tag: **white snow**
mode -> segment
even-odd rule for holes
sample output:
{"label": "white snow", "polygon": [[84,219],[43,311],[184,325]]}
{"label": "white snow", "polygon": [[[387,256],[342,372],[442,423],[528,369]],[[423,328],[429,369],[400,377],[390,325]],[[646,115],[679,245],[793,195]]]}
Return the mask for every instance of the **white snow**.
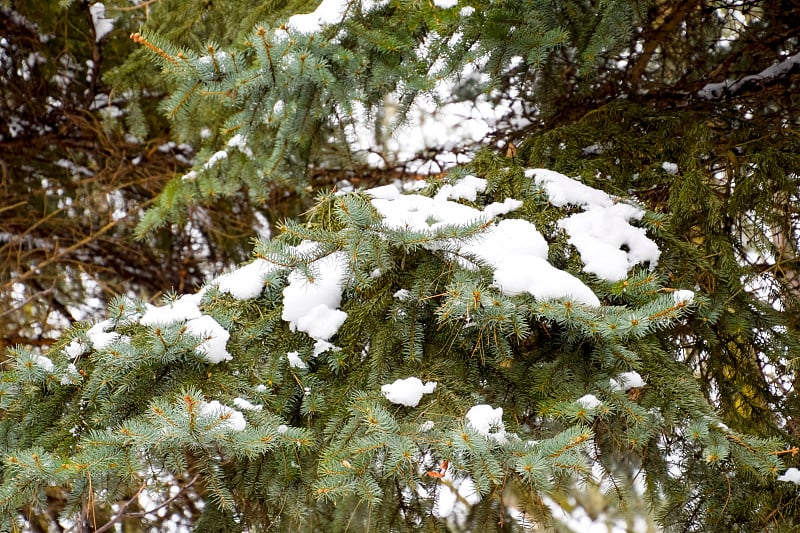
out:
{"label": "white snow", "polygon": [[341,303],[342,287],[347,274],[346,257],[343,252],[337,252],[313,262],[310,266],[315,273],[311,281],[298,271],[291,272],[288,277],[289,284],[283,291],[283,306],[282,318],[289,323],[290,329],[305,332],[314,339],[327,341],[336,333],[347,317],[345,312],[337,309]]}
{"label": "white snow", "polygon": [[611,389],[617,391],[623,390],[626,391],[635,388],[640,388],[644,387],[646,383],[640,374],[635,371],[620,373],[616,378],[611,378],[610,381]]}
{"label": "white snow", "polygon": [[547,194],[549,202],[555,206],[562,207],[573,205],[584,207],[608,207],[614,204],[613,199],[605,192],[591,187],[557,172],[545,169],[528,169],[524,172],[526,177],[534,179],[535,183],[543,189]]}
{"label": "white snow", "polygon": [[478,178],[469,174],[455,183],[457,184],[446,184],[440,188],[435,197],[436,200],[445,200],[450,199],[455,200],[462,199],[466,199],[470,201],[475,201],[477,197],[477,193],[485,191],[487,184],[486,180],[482,178]]}
{"label": "white snow", "polygon": [[62,376],[60,382],[61,385],[68,385],[77,384],[81,381],[81,376],[77,368],[74,364],[70,363],[67,368],[66,372]]}
{"label": "white snow", "polygon": [[257,297],[262,291],[264,284],[264,277],[270,272],[276,268],[276,265],[259,258],[250,263],[231,272],[218,277],[211,284],[216,285],[221,292],[227,293],[238,300],[245,300]]}
{"label": "white snow", "polygon": [[784,75],[800,63],[800,52],[768,67],[757,74],[749,75],[735,81],[727,80],[720,82],[716,82],[707,84],[697,92],[701,98],[708,99],[717,99],[727,93],[732,95],[738,93],[748,82],[755,82],[772,79]]}
{"label": "white snow", "polygon": [[204,340],[200,345],[196,347],[196,352],[204,356],[207,361],[214,364],[233,359],[225,347],[230,336],[229,332],[225,329],[212,317],[208,315],[201,315],[201,316],[190,320],[186,322],[187,332]]}
{"label": "white snow", "polygon": [[382,385],[381,392],[390,402],[409,407],[416,407],[419,403],[423,395],[432,393],[436,390],[437,383],[433,381],[429,381],[423,384],[419,378],[415,377],[411,377],[403,379],[397,379],[391,384]]}
{"label": "white snow", "polygon": [[86,347],[82,342],[77,339],[73,339],[63,350],[71,359],[74,359],[85,353]]}
{"label": "white snow", "polygon": [[244,416],[241,412],[224,405],[216,400],[209,402],[202,401],[199,406],[199,412],[202,417],[217,418],[220,420],[219,427],[232,431],[241,431],[245,429],[246,423]]}
{"label": "white snow", "polygon": [[398,289],[393,295],[393,297],[399,300],[404,301],[410,298],[411,294],[409,290],[407,289]]}
{"label": "white snow", "polygon": [[575,401],[582,406],[587,409],[594,409],[603,404],[597,397],[591,394],[587,394]]}
{"label": "white snow", "polygon": [[[446,249],[457,252],[458,262],[467,269],[477,266],[463,259],[464,254],[471,255],[494,267],[494,283],[503,293],[512,296],[526,291],[540,299],[570,298],[589,306],[600,306],[599,300],[592,290],[572,274],[557,269],[547,262],[548,244],[532,223],[516,219],[506,219],[492,225],[468,243],[434,242],[425,245],[430,249]],[[466,224],[482,220],[491,220],[496,214],[512,212],[523,204],[520,200],[508,199],[501,204],[494,203],[480,210],[455,202],[451,198],[476,198],[477,193],[485,189],[485,181],[468,175],[451,186],[446,185],[432,198],[416,194],[403,194],[395,187],[385,186],[365,191],[373,197],[372,204],[384,218],[384,225],[393,228],[431,232],[443,227]]]}
{"label": "white snow", "polygon": [[669,174],[674,175],[678,174],[678,167],[676,163],[670,162],[666,162],[666,161],[661,164],[663,170]]}
{"label": "white snow", "polygon": [[54,369],[54,364],[50,358],[43,356],[39,355],[34,357],[34,362],[35,360],[36,365],[47,372],[52,372]]}
{"label": "white snow", "polygon": [[342,349],[325,340],[321,339],[317,339],[314,345],[313,353],[313,357],[316,357],[321,354],[325,352],[330,350],[335,352]]}
{"label": "white snow", "polygon": [[228,158],[228,154],[226,150],[221,150],[214,153],[204,164],[202,168],[203,170],[207,170],[211,168],[219,162],[223,160]]}
{"label": "white snow", "polygon": [[202,314],[199,308],[203,295],[202,291],[194,294],[187,294],[166,305],[158,307],[149,305],[145,313],[140,320],[141,325],[156,327],[164,327],[181,321],[199,318]]}
{"label": "white snow", "polygon": [[584,266],[583,270],[609,281],[617,281],[625,278],[630,270],[638,264],[648,264],[652,271],[661,255],[656,243],[647,237],[644,229],[630,225],[629,221],[642,219],[644,211],[636,206],[617,202],[604,192],[552,171],[543,169],[527,169],[525,175],[532,178],[547,193],[550,203],[558,207],[573,205],[581,207],[584,212],[574,214],[559,221],[558,225],[569,234],[569,241],[578,251]]}
{"label": "white snow", "polygon": [[694,292],[690,290],[678,290],[673,292],[673,298],[676,304],[691,304],[694,300]]}
{"label": "white snow", "polygon": [[434,5],[435,5],[440,8],[445,9],[453,7],[457,5],[458,4],[458,0],[434,0]]}
{"label": "white snow", "polygon": [[784,474],[780,475],[777,479],[778,481],[791,482],[800,485],[800,469],[792,467],[786,470]]}
{"label": "white snow", "polygon": [[95,28],[95,40],[98,42],[114,28],[114,19],[106,17],[106,9],[104,3],[98,2],[89,6],[93,24]]}
{"label": "white snow", "polygon": [[233,147],[237,148],[240,152],[246,155],[247,157],[252,158],[253,154],[252,150],[247,146],[247,140],[245,136],[241,134],[236,134],[225,144],[229,147]]}
{"label": "white snow", "polygon": [[290,367],[295,368],[304,369],[308,368],[307,364],[301,359],[297,351],[292,351],[287,353],[287,357]]}
{"label": "white snow", "polygon": [[97,323],[89,329],[86,333],[92,345],[95,350],[101,350],[117,340],[120,336],[117,332],[107,332],[106,329],[111,328],[113,324],[111,320],[106,320]]}
{"label": "white snow", "polygon": [[323,0],[314,12],[303,14],[297,14],[290,17],[286,25],[287,30],[303,34],[308,34],[317,33],[321,30],[323,25],[328,25],[340,22],[343,18],[347,10],[349,4],[349,0]]}
{"label": "white snow", "polygon": [[483,404],[479,404],[470,408],[466,415],[466,420],[469,425],[479,433],[502,444],[507,441],[504,423],[502,422],[503,410],[501,407],[493,408],[489,405]]}
{"label": "white snow", "polygon": [[348,316],[346,312],[336,309],[331,309],[326,302],[312,307],[294,321],[297,330],[305,332],[314,339],[326,341],[332,337],[337,332]]}
{"label": "white snow", "polygon": [[238,397],[233,399],[233,404],[237,407],[244,410],[262,410],[263,406],[259,404],[254,404],[247,400],[240,397]]}

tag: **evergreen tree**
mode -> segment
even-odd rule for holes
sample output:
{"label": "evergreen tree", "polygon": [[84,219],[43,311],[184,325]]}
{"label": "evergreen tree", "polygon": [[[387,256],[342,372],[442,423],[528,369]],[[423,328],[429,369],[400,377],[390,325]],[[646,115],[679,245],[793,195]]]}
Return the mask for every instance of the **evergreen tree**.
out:
{"label": "evergreen tree", "polygon": [[[126,68],[137,46],[127,36],[147,19],[171,22],[167,5],[133,7],[128,3],[59,2],[53,0],[0,3],[0,165],[2,172],[0,232],[1,349],[20,343],[33,348],[49,345],[72,321],[102,317],[107,301],[117,293],[151,297],[172,290],[194,290],[209,273],[247,258],[247,241],[253,236],[253,210],[236,198],[210,212],[194,209],[185,225],[168,227],[150,237],[147,247],[136,244],[131,237],[139,214],[177,171],[187,171],[195,155],[193,146],[172,142],[169,124],[156,107],[169,89],[153,67]],[[231,29],[217,23],[213,28],[219,37]],[[196,37],[202,34],[196,22],[191,31],[183,32]],[[117,79],[126,79],[127,87],[116,90]]]}
{"label": "evergreen tree", "polygon": [[[138,227],[140,238],[186,220],[191,208],[246,196],[248,205],[266,205],[276,191],[305,189],[377,172],[352,137],[371,123],[378,154],[390,143],[384,130],[413,120],[414,102],[428,94],[443,101],[441,83],[451,82],[449,99],[491,104],[508,110],[485,141],[503,149],[479,151],[470,164],[423,182],[319,194],[304,219],[283,221],[279,237],[256,243],[254,262],[209,282],[199,293],[167,298],[159,308],[128,297],[112,302],[106,322],[75,325],[45,357],[18,348],[1,382],[3,468],[0,499],[6,527],[47,528],[59,521],[98,530],[139,517],[166,524],[139,509],[144,494],[168,512],[167,520],[203,530],[520,530],[550,525],[551,511],[589,504],[581,497],[597,488],[616,511],[602,511],[606,520],[634,520],[629,510],[643,498],[656,523],[668,530],[791,531],[799,525],[794,470],[775,478],[796,461],[797,253],[798,248],[796,102],[798,8],[778,2],[433,2],[327,2],[308,15],[267,14],[240,40],[232,30],[227,44],[185,42],[144,29],[132,36],[162,69],[172,95],[161,104],[179,139],[201,144],[195,168],[172,179]],[[384,157],[383,179],[397,177]]]}

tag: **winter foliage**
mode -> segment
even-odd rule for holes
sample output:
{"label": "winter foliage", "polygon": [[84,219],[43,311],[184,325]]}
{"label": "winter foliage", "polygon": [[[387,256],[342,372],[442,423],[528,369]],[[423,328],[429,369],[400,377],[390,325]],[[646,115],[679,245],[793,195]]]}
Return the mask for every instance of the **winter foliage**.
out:
{"label": "winter foliage", "polygon": [[[41,187],[43,220],[0,236],[18,251],[7,291],[24,311],[31,288],[54,295],[40,280],[63,259],[105,268],[64,272],[62,283],[79,300],[108,270],[138,275],[98,319],[65,324],[72,305],[61,305],[61,334],[43,345],[19,343],[0,370],[0,530],[393,531],[752,531],[790,531],[798,526],[797,315],[798,179],[796,11],[776,2],[390,1],[324,0],[320,3],[109,2],[62,4],[64,28],[84,27],[79,47],[65,30],[42,31],[21,6],[0,7],[0,18],[18,33],[0,34],[2,78],[0,142],[4,148],[65,135],[72,159],[47,151],[48,164],[1,165],[24,187]],[[39,236],[35,228],[58,216],[74,228],[83,196],[103,199],[104,211],[85,207],[90,233],[59,252],[58,234]],[[122,170],[104,184],[113,154],[131,170],[161,152],[170,154],[155,199],[146,196],[150,173],[128,183]],[[119,253],[71,255],[118,226],[134,230],[138,241]],[[23,54],[19,44],[31,39],[63,59],[53,72],[39,73],[40,56]],[[38,82],[61,91],[45,97],[40,115],[23,96]],[[161,274],[178,282],[158,300],[142,289]],[[100,76],[99,65],[124,45],[137,49]],[[24,255],[25,246],[54,250],[51,255]],[[84,132],[104,132],[103,143],[88,142]],[[248,234],[250,259],[237,265]],[[42,28],[62,28],[40,13]],[[17,217],[24,202],[2,208]]]}

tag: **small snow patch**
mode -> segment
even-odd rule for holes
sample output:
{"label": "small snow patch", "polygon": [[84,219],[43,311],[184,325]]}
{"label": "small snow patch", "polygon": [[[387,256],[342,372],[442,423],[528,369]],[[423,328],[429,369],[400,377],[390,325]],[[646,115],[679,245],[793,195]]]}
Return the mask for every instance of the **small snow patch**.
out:
{"label": "small snow patch", "polygon": [[671,175],[676,175],[678,172],[678,166],[676,163],[670,162],[665,162],[667,161],[663,162],[661,166],[664,171]]}
{"label": "small snow patch", "polygon": [[618,391],[624,390],[625,391],[635,388],[640,388],[644,387],[646,383],[639,373],[634,371],[620,373],[616,378],[611,378],[610,380],[611,390]]}
{"label": "small snow patch", "polygon": [[791,482],[800,485],[800,469],[792,467],[786,470],[784,474],[780,475],[777,479],[778,481]]}
{"label": "small snow patch", "polygon": [[483,404],[472,406],[465,416],[468,424],[479,433],[500,443],[505,443],[507,440],[505,434],[505,427],[502,420],[503,414],[503,410],[501,407],[493,408],[489,405]]}
{"label": "small snow patch", "polygon": [[287,352],[287,357],[290,367],[294,368],[303,369],[307,369],[308,367],[306,363],[301,359],[297,351]]}
{"label": "small snow patch", "polygon": [[190,320],[185,324],[188,333],[204,340],[196,348],[196,352],[200,354],[209,362],[214,364],[233,359],[231,355],[226,348],[226,344],[230,336],[229,332],[224,328],[212,317],[208,315],[202,315],[200,317]]}
{"label": "small snow patch", "polygon": [[398,379],[391,384],[386,384],[381,387],[381,392],[390,402],[409,407],[416,407],[419,403],[423,395],[432,393],[436,390],[437,383],[432,381],[426,382],[424,385],[418,377],[410,377],[405,379]]}
{"label": "small snow patch", "polygon": [[595,396],[591,394],[587,394],[575,401],[582,406],[587,409],[594,409],[602,405],[602,402]]}
{"label": "small snow patch", "polygon": [[219,427],[232,431],[240,431],[244,430],[246,426],[246,422],[242,413],[227,406],[223,405],[217,400],[209,402],[202,401],[199,406],[199,412],[201,416],[220,419]]}
{"label": "small snow patch", "polygon": [[678,290],[673,293],[673,298],[676,304],[691,304],[694,300],[694,292],[690,290]]}

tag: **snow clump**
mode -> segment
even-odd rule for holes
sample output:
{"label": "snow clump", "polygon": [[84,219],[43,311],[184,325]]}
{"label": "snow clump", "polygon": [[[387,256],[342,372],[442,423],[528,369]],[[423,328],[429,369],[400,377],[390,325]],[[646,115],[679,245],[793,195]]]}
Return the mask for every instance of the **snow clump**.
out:
{"label": "snow clump", "polygon": [[583,211],[560,220],[558,224],[569,236],[568,242],[576,247],[584,265],[583,270],[607,281],[618,281],[627,277],[629,271],[638,264],[648,264],[651,270],[656,266],[661,253],[657,244],[646,236],[645,229],[630,225],[631,220],[641,221],[645,211],[631,204],[619,202],[603,191],[588,186],[554,171],[543,169],[527,169],[524,174],[535,181],[547,193],[550,203],[558,207],[573,205],[581,207]]}
{"label": "snow clump", "polygon": [[610,381],[611,389],[615,391],[627,391],[634,388],[640,388],[644,387],[646,383],[640,374],[635,371],[620,373],[616,378],[611,378]]}
{"label": "snow clump", "polygon": [[467,424],[480,434],[486,437],[494,440],[501,444],[507,442],[505,427],[502,420],[503,414],[503,410],[501,407],[493,408],[489,405],[483,404],[473,406],[467,413],[466,418]]}
{"label": "snow clump", "polygon": [[424,384],[418,377],[410,377],[405,379],[397,379],[391,384],[382,385],[381,392],[390,402],[408,407],[416,407],[419,403],[423,395],[432,393],[436,390],[437,383],[433,381],[429,381]]}
{"label": "snow clump", "polygon": [[800,485],[800,469],[792,467],[786,470],[784,474],[780,475],[777,479],[778,481],[791,482]]}

